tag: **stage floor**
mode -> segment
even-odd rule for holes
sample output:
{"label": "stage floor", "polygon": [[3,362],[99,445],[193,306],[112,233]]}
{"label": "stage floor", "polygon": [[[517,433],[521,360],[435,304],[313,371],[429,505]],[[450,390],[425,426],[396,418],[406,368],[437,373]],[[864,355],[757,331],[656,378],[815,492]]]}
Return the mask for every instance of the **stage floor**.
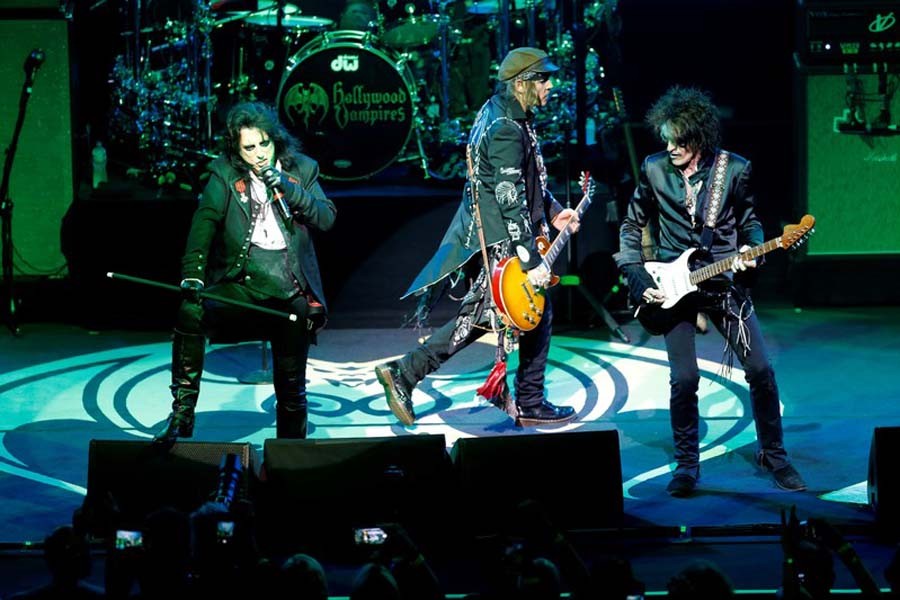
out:
{"label": "stage floor", "polygon": [[[622,325],[632,341],[628,345],[613,339],[605,329],[576,330],[559,327],[553,339],[547,385],[550,400],[577,408],[579,421],[562,427],[520,430],[507,416],[474,395],[494,360],[490,336],[453,359],[416,389],[417,425],[404,428],[390,414],[372,369],[375,364],[405,352],[416,343],[417,332],[406,329],[327,329],[311,352],[308,379],[312,439],[443,434],[449,447],[462,437],[505,435],[562,435],[569,431],[617,429],[621,450],[625,519],[629,527],[734,527],[778,524],[781,510],[795,504],[801,518],[820,516],[850,530],[864,530],[874,522],[866,497],[868,457],[874,427],[900,425],[900,382],[893,371],[900,362],[900,308],[862,308],[813,309],[759,308],[780,388],[787,450],[810,487],[806,493],[783,493],[753,463],[755,436],[746,383],[738,367],[727,381],[718,376],[723,342],[715,332],[697,338],[701,359],[702,477],[696,497],[672,500],[664,491],[672,470],[666,357],[661,338],[646,337],[635,322]],[[0,336],[0,503],[0,542],[39,541],[56,525],[67,523],[86,492],[89,440],[148,440],[168,415],[170,343],[166,332],[90,331],[69,325],[25,324],[23,337]],[[274,397],[271,385],[242,384],[239,380],[263,365],[259,343],[209,347],[194,440],[249,442],[261,450],[264,440],[274,437]],[[737,584],[752,587],[778,586],[778,538],[764,538],[763,558],[757,538],[738,540],[740,561],[731,568],[712,546],[652,544],[653,549],[632,554],[638,578],[664,587],[664,570],[657,559],[666,554],[688,555],[688,546],[723,563]],[[855,537],[880,582],[891,548],[864,537]],[[773,570],[760,581],[759,573],[748,573],[748,560],[770,563]],[[588,469],[595,456],[572,456]],[[851,586],[846,574],[839,572],[839,585]]]}

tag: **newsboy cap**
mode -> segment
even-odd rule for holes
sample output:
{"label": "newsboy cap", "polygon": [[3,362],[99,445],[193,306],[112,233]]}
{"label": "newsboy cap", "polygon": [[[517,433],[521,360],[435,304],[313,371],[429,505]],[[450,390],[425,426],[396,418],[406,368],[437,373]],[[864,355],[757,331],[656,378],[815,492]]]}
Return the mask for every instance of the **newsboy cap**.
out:
{"label": "newsboy cap", "polygon": [[529,47],[519,47],[510,51],[500,64],[498,75],[500,81],[507,81],[525,73],[551,73],[559,70],[558,66],[551,62],[546,52],[540,49]]}

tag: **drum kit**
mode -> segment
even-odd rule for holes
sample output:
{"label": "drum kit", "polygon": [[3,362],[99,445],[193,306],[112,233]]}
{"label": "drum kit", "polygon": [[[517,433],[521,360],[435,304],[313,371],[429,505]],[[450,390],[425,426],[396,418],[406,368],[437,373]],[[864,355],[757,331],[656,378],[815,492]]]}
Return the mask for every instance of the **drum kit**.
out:
{"label": "drum kit", "polygon": [[[364,179],[395,163],[410,162],[427,176],[456,177],[464,173],[462,147],[476,109],[453,115],[450,104],[451,60],[457,48],[469,43],[464,31],[473,18],[495,33],[491,59],[495,66],[509,45],[496,21],[510,11],[533,17],[546,0],[465,0],[346,2],[341,16],[310,14],[312,1],[257,0],[255,10],[218,11],[229,3],[206,0],[172,0],[167,14],[150,13],[140,3],[159,0],[130,0],[125,16],[129,25],[121,35],[126,48],[115,60],[111,76],[112,92],[111,135],[124,146],[130,146],[153,179],[165,184],[197,170],[214,155],[214,134],[229,106],[242,101],[261,100],[277,108],[282,123],[303,142],[305,150],[319,162],[323,178],[348,181]],[[485,93],[490,93],[490,72],[475,74],[484,79]],[[557,48],[548,49],[566,50],[563,38],[558,38]]]}

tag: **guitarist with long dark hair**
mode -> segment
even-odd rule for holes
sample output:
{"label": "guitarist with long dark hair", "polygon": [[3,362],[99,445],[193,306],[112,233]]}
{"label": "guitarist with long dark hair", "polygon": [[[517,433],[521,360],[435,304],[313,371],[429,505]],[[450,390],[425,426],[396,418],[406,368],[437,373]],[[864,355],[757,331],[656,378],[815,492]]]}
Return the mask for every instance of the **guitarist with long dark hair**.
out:
{"label": "guitarist with long dark hair", "polygon": [[[663,333],[670,366],[670,410],[676,467],[666,491],[675,498],[692,495],[700,475],[698,388],[700,379],[695,344],[697,312],[705,312],[727,343],[726,368],[736,354],[748,381],[759,446],[756,458],[759,465],[773,474],[776,486],[792,492],[807,489],[803,479],[791,463],[784,448],[778,389],[754,308],[746,289],[735,280],[734,273],[758,266],[744,252],[763,243],[763,229],[755,213],[750,162],[739,155],[721,150],[719,115],[707,92],[677,86],[670,88],[649,110],[645,120],[667,148],[644,159],[639,180],[620,230],[620,250],[614,258],[628,281],[630,298],[638,307],[638,317],[651,333]],[[699,289],[676,272],[690,259],[726,264],[728,268],[707,280]],[[660,262],[665,263],[651,276],[652,265],[642,260],[641,230],[652,224]]]}

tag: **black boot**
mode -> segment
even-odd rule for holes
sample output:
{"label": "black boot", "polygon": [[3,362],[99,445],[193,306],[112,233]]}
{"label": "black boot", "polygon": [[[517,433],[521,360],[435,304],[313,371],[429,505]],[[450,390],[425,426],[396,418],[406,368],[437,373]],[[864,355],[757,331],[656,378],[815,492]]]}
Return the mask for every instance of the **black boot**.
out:
{"label": "black boot", "polygon": [[528,427],[546,425],[561,424],[569,422],[575,419],[576,415],[574,408],[566,406],[556,406],[545,400],[534,406],[521,406],[517,404],[518,412],[515,423],[516,427]]}
{"label": "black boot", "polygon": [[172,411],[165,426],[154,438],[154,443],[173,445],[177,438],[191,438],[193,433],[195,407],[199,393],[200,379],[203,369],[206,338],[201,334],[187,334],[174,329],[172,364],[172,383],[170,387],[173,397]]}
{"label": "black boot", "polygon": [[284,407],[279,404],[276,408],[276,435],[278,439],[305,439],[307,436],[308,420],[308,416],[304,394],[302,408]]}
{"label": "black boot", "polygon": [[278,439],[306,439],[308,424],[307,399],[305,389],[305,355],[290,356],[277,355],[275,359],[273,376],[276,399],[276,434]]}
{"label": "black boot", "polygon": [[376,365],[375,370],[376,378],[383,385],[388,406],[397,419],[405,425],[411,425],[415,422],[416,416],[411,398],[414,386],[409,384],[403,375],[398,360]]}

